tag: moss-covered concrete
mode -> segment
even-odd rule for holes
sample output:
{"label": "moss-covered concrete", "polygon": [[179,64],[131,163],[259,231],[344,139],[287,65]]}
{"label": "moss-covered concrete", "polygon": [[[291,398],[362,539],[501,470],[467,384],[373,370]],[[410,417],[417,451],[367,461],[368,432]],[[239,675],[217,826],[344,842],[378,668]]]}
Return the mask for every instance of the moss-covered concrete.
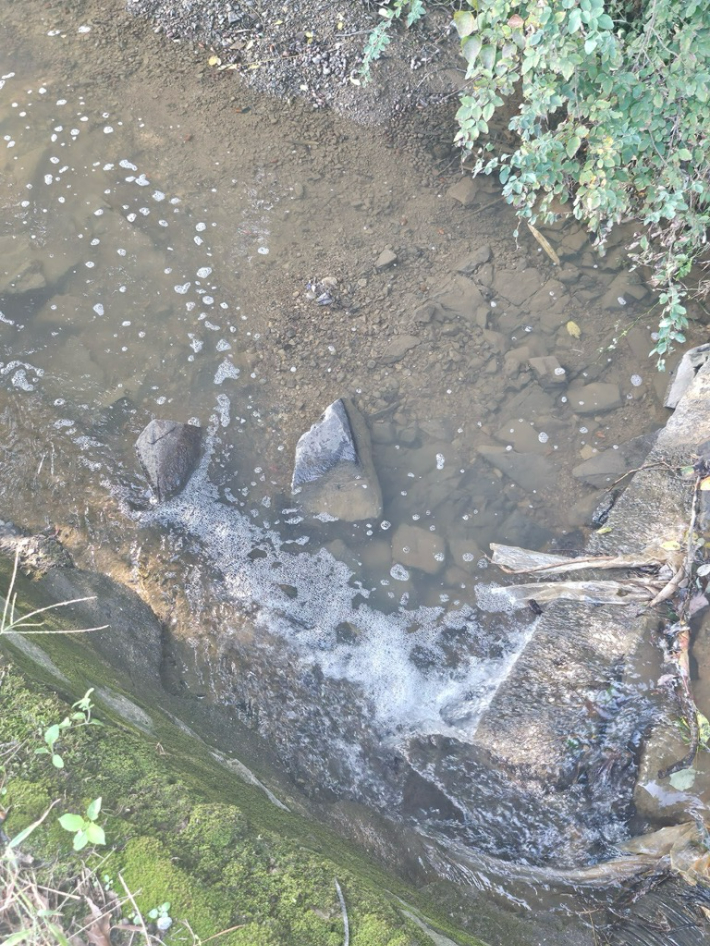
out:
{"label": "moss-covered concrete", "polygon": [[[48,755],[37,755],[46,728],[68,715],[70,702],[82,694],[68,688],[62,697],[50,670],[31,661],[5,640],[5,649],[16,653],[1,664],[0,717],[3,743],[23,746],[6,765],[3,805],[9,812],[4,830],[12,836],[41,815],[56,798],[60,801],[24,846],[52,871],[54,884],[75,874],[80,858],[71,849],[72,836],[57,823],[60,812],[82,812],[95,796],[104,798],[99,822],[106,829],[107,848],[89,852],[88,865],[96,865],[110,851],[98,873],[120,892],[122,876],[144,913],[169,900],[175,924],[164,940],[168,946],[182,942],[184,920],[201,940],[235,926],[218,940],[227,946],[339,946],[343,941],[343,920],[335,886],[336,877],[347,901],[352,946],[411,946],[432,942],[426,932],[404,914],[397,896],[418,906],[436,926],[459,944],[475,944],[471,936],[451,929],[415,891],[377,868],[348,844],[318,824],[272,804],[262,790],[239,779],[214,760],[206,746],[157,711],[150,714],[152,731],[150,735],[113,714],[98,696],[96,713],[105,726],[77,726],[63,732],[55,747],[64,760],[64,769],[55,769]],[[71,670],[61,649],[90,651],[79,637],[43,638],[62,673]],[[92,656],[95,683],[118,694],[116,676]],[[33,672],[31,680],[17,667],[19,661]],[[74,671],[82,666],[78,655]]]}

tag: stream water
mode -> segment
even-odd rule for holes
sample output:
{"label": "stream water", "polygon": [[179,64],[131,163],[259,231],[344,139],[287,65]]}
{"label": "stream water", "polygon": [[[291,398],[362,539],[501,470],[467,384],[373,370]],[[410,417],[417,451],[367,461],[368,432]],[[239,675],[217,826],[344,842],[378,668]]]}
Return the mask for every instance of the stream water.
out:
{"label": "stream water", "polygon": [[[139,589],[171,628],[164,683],[185,695],[224,703],[269,741],[286,771],[305,793],[324,803],[345,798],[499,856],[538,863],[542,853],[529,847],[524,820],[491,797],[487,808],[470,807],[455,759],[465,757],[478,718],[530,635],[534,616],[501,609],[492,590],[504,580],[486,562],[489,541],[580,549],[599,493],[571,473],[580,462],[663,424],[663,383],[646,359],[651,323],[644,286],[621,270],[618,251],[599,259],[569,220],[547,234],[565,260],[561,276],[531,236],[514,245],[512,217],[486,181],[466,205],[447,194],[459,181],[456,164],[384,146],[381,136],[300,106],[228,93],[201,62],[198,91],[188,100],[188,74],[151,73],[154,44],[123,74],[106,26],[49,13],[29,35],[13,5],[2,12],[15,43],[3,52],[0,83],[0,517],[37,529],[56,527],[80,564],[105,570]],[[385,505],[382,519],[355,523],[325,522],[301,513],[289,490],[295,442],[332,400],[347,393],[369,420]],[[172,501],[153,506],[134,454],[135,437],[153,416],[194,422],[206,430],[204,458],[186,490]],[[513,481],[483,459],[479,448],[494,445],[530,460]],[[552,354],[565,369],[564,382],[538,383],[526,362]],[[594,381],[618,387],[607,409],[589,413],[581,389]],[[448,784],[428,779],[424,761],[435,743],[452,771]],[[520,822],[517,848],[499,839],[495,825]],[[323,305],[309,288],[326,277],[332,290]],[[377,256],[390,246],[397,265],[378,270]],[[550,852],[570,826],[550,823]],[[472,283],[486,306],[471,307]],[[398,352],[400,338],[414,339],[409,351]]]}

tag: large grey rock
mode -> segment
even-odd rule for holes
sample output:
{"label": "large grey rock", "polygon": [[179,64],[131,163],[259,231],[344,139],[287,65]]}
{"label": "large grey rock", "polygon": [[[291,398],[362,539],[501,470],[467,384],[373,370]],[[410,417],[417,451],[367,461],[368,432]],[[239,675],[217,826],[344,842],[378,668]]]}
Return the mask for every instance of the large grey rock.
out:
{"label": "large grey rock", "polygon": [[319,420],[298,440],[292,483],[292,492],[304,510],[313,514],[324,514],[347,521],[355,521],[368,518],[378,518],[382,512],[382,493],[372,460],[370,437],[365,421],[355,407],[344,399],[339,399],[328,406]]}
{"label": "large grey rock", "polygon": [[160,502],[166,500],[180,492],[186,484],[199,460],[202,436],[202,430],[198,427],[173,421],[156,419],[150,422],[140,435],[136,443],[136,451],[140,462]]}

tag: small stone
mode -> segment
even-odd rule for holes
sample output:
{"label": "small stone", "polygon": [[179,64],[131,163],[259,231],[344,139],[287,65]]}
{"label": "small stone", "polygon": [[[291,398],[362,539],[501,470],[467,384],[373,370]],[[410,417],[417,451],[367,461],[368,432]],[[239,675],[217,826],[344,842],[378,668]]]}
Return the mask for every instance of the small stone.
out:
{"label": "small stone", "polygon": [[202,437],[202,430],[198,427],[173,421],[156,419],[150,422],[139,436],[135,446],[138,458],[159,501],[168,499],[180,492],[187,482],[199,460]]}
{"label": "small stone", "polygon": [[420,339],[415,336],[409,335],[395,335],[388,341],[380,358],[386,364],[393,364],[402,360],[406,353],[420,344]]}
{"label": "small stone", "polygon": [[403,524],[397,529],[392,538],[392,557],[394,562],[405,566],[419,569],[430,574],[436,574],[443,569],[446,555],[446,544],[443,538],[427,530],[414,526]]}
{"label": "small stone", "polygon": [[530,358],[529,363],[531,368],[535,374],[538,381],[544,386],[553,386],[565,383],[567,379],[565,370],[554,355],[546,356]]}
{"label": "small stone", "polygon": [[382,512],[382,494],[372,460],[370,437],[365,421],[352,403],[339,399],[328,406],[319,420],[298,440],[292,482],[292,492],[304,510],[315,515],[323,514],[346,521],[356,521],[368,518],[379,518]]}
{"label": "small stone", "polygon": [[375,264],[376,268],[379,270],[383,270],[395,264],[398,259],[397,255],[390,249],[384,249],[380,254]]}
{"label": "small stone", "polygon": [[475,203],[476,197],[477,187],[476,183],[472,177],[462,177],[459,181],[448,190],[448,196],[465,207],[470,207]]}
{"label": "small stone", "polygon": [[460,273],[464,275],[469,275],[478,269],[482,265],[488,262],[491,257],[491,249],[489,245],[484,245],[476,250],[460,262],[456,267],[456,272]]}

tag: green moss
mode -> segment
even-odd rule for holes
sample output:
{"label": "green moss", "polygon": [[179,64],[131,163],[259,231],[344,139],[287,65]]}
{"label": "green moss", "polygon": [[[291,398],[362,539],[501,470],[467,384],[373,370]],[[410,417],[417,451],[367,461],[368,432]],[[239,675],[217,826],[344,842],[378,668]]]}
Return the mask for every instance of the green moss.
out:
{"label": "green moss", "polygon": [[[205,938],[229,927],[230,911],[229,905],[222,900],[217,892],[207,890],[185,871],[173,864],[170,853],[160,841],[154,838],[141,837],[129,842],[123,850],[117,852],[107,872],[114,878],[113,887],[120,893],[122,884],[116,882],[119,872],[132,894],[141,912],[145,917],[150,910],[167,901],[171,902],[171,915],[177,919],[186,919],[197,936]],[[177,929],[165,940],[169,943],[178,934]],[[223,937],[222,942],[230,946],[229,937]]]}
{"label": "green moss", "polygon": [[29,781],[23,778],[11,778],[5,786],[5,790],[1,799],[3,807],[9,811],[4,828],[8,835],[13,836],[41,817],[51,804],[51,799],[48,783],[41,780]]}
{"label": "green moss", "polygon": [[[321,827],[275,808],[259,790],[244,784],[213,761],[199,743],[175,727],[160,729],[160,744],[109,722],[103,727],[81,727],[61,735],[65,769],[55,770],[48,756],[34,756],[33,747],[41,745],[44,728],[66,716],[69,706],[35,684],[27,685],[16,668],[7,665],[0,690],[0,719],[9,719],[13,740],[27,744],[8,764],[6,804],[12,803],[12,829],[14,834],[42,814],[52,799],[61,799],[55,814],[84,811],[89,801],[101,794],[104,805],[98,822],[105,828],[109,847],[95,852],[102,857],[113,848],[100,873],[108,873],[120,894],[120,872],[144,913],[169,900],[174,924],[165,943],[178,946],[186,922],[203,940],[233,926],[238,928],[218,939],[221,946],[341,946],[343,939],[343,921],[334,881],[339,880],[347,903],[352,946],[420,946],[432,941],[403,915],[386,891],[389,886],[416,903],[416,893],[378,870]],[[71,851],[71,834],[62,830],[54,812],[28,841],[25,849],[40,853],[55,877],[70,877],[84,859]],[[469,936],[456,934],[459,943],[474,943]]]}

